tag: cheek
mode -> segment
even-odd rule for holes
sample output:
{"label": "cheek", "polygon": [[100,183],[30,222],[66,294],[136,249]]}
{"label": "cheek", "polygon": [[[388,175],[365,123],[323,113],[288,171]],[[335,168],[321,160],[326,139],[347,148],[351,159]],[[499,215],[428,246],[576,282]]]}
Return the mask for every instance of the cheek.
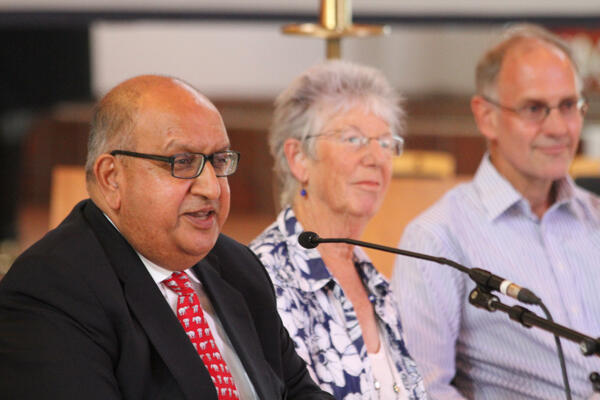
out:
{"label": "cheek", "polygon": [[336,193],[340,193],[346,188],[350,181],[352,176],[356,169],[356,164],[351,163],[347,162],[338,162],[331,164],[330,163],[330,167],[322,171],[323,184],[333,189],[335,186]]}
{"label": "cheek", "polygon": [[524,144],[533,140],[538,132],[538,128],[533,128],[524,124],[516,118],[506,117],[500,119],[499,128],[497,132],[497,139],[499,143],[505,147],[523,146]]}
{"label": "cheek", "polygon": [[230,189],[227,178],[219,178],[220,180],[219,184],[221,192],[219,199],[220,205],[219,226],[222,226],[227,218],[230,210],[230,200],[231,196]]}
{"label": "cheek", "polygon": [[391,181],[392,175],[393,163],[393,159],[391,159],[385,163],[382,167],[382,174],[386,187],[387,185]]}
{"label": "cheek", "polygon": [[580,133],[582,129],[583,125],[583,120],[578,120],[580,121],[574,121],[569,124],[569,129],[570,135],[573,140],[575,145],[577,144],[580,137]]}
{"label": "cheek", "polygon": [[174,230],[178,228],[181,222],[179,217],[181,208],[184,203],[187,193],[189,193],[189,186],[190,182],[183,180],[180,182],[171,182],[167,184],[146,185],[142,190],[145,192],[144,197],[138,197],[138,202],[134,206],[139,209],[138,213],[142,214],[146,221],[152,221],[156,226],[168,231]]}
{"label": "cheek", "polygon": [[524,153],[530,151],[532,143],[534,142],[536,137],[540,134],[538,129],[533,129],[530,127],[523,126],[517,123],[508,126],[498,136],[498,140],[500,147],[504,148],[504,151],[508,157]]}

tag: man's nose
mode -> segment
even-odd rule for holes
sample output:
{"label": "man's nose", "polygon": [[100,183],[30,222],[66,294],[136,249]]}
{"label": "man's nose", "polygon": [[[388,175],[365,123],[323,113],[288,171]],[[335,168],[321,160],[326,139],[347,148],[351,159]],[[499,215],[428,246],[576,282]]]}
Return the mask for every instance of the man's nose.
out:
{"label": "man's nose", "polygon": [[558,134],[562,134],[567,133],[568,129],[567,117],[563,115],[558,107],[549,109],[549,112],[543,122],[543,126],[547,133]]}
{"label": "man's nose", "polygon": [[190,189],[191,193],[197,195],[204,197],[208,199],[215,200],[219,198],[221,193],[221,188],[218,177],[217,177],[213,167],[210,162],[206,162],[203,169],[201,173],[198,177],[194,178],[192,185]]}

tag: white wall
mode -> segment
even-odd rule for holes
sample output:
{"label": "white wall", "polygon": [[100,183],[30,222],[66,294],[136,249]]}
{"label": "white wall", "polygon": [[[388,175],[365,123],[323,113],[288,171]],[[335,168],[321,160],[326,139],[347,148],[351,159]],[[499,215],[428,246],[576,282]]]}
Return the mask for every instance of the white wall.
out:
{"label": "white wall", "polygon": [[[92,72],[94,93],[100,95],[125,78],[144,73],[157,73],[177,76],[189,81],[210,97],[219,98],[236,97],[259,98],[271,98],[289,83],[292,78],[309,66],[324,59],[324,40],[284,35],[280,33],[281,24],[222,23],[195,23],[137,22],[133,23],[101,23],[94,25],[91,32]],[[473,72],[476,59],[494,37],[492,28],[477,27],[409,27],[393,26],[391,35],[364,39],[345,39],[343,43],[343,58],[374,66],[383,70],[387,77],[401,90],[406,93],[438,92],[471,93],[473,89]]]}

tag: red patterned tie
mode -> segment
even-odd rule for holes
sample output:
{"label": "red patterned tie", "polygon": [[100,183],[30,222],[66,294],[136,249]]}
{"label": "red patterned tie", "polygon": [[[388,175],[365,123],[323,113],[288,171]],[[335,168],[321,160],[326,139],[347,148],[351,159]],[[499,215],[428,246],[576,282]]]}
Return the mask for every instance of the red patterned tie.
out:
{"label": "red patterned tie", "polygon": [[219,400],[224,400],[239,399],[239,395],[232,377],[224,359],[223,359],[208,325],[196,294],[192,287],[186,274],[181,272],[174,272],[171,277],[164,280],[163,283],[178,295],[177,315],[185,331],[201,358],[209,372],[212,379],[216,387]]}

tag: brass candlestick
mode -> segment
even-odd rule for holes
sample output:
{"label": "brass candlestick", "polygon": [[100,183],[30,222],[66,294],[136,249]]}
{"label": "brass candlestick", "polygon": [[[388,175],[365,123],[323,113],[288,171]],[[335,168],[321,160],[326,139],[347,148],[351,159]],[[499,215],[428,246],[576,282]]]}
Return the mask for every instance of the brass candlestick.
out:
{"label": "brass candlestick", "polygon": [[321,0],[320,15],[320,24],[309,23],[285,25],[282,29],[283,33],[316,37],[321,38],[326,40],[326,55],[327,59],[341,58],[341,39],[348,36],[355,37],[359,37],[376,36],[390,33],[390,27],[383,25],[352,24],[352,11],[351,0]]}

